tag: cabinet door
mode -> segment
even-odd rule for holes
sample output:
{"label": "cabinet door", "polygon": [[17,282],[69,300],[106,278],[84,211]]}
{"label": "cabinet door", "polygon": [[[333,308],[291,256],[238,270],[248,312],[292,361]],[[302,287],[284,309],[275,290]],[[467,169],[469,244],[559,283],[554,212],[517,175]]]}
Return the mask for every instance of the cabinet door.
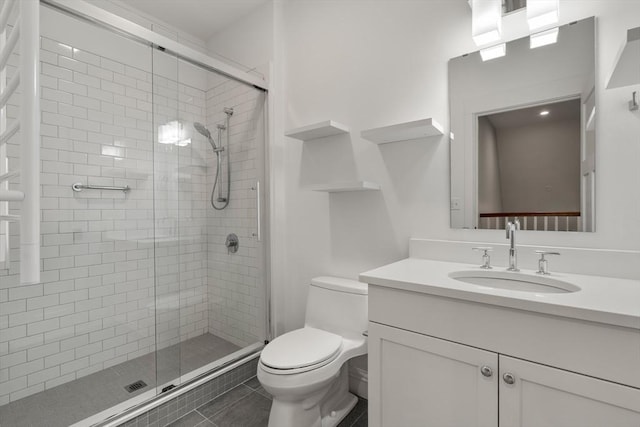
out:
{"label": "cabinet door", "polygon": [[[499,387],[500,427],[603,427],[640,427],[640,389],[633,388],[554,368],[500,355],[500,372],[501,378]],[[509,385],[504,379],[507,374],[513,375],[514,383]]]}
{"label": "cabinet door", "polygon": [[369,322],[369,426],[374,427],[404,427],[423,426],[446,427],[497,427],[498,406],[497,354],[403,330]]}

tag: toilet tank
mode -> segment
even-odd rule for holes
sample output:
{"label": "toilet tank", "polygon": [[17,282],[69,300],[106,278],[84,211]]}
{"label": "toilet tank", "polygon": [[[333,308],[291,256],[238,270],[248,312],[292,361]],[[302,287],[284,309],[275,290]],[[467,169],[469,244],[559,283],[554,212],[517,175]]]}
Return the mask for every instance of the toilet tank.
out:
{"label": "toilet tank", "polygon": [[363,331],[368,329],[368,285],[357,281],[341,278],[324,276],[312,279],[309,289],[306,309],[305,326],[308,326],[328,331],[348,338],[361,339]]}

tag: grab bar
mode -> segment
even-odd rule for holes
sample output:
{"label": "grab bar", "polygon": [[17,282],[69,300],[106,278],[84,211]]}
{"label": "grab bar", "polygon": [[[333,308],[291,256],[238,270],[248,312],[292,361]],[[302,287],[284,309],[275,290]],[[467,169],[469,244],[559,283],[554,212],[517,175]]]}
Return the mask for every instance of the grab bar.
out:
{"label": "grab bar", "polygon": [[131,190],[131,189],[128,185],[124,187],[106,186],[83,185],[82,183],[73,183],[72,186],[73,191],[78,192],[82,191],[84,189],[110,190],[116,190],[125,192],[125,193]]}
{"label": "grab bar", "polygon": [[260,181],[256,181],[256,186],[251,188],[256,191],[256,233],[253,234],[256,238],[259,243],[261,240],[261,202],[260,185]]}

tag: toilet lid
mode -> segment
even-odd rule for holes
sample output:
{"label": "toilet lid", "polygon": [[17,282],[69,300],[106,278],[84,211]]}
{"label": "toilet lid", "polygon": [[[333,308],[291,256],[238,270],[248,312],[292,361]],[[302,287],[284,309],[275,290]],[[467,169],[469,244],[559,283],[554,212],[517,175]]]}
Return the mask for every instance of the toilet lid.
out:
{"label": "toilet lid", "polygon": [[340,350],[342,341],[342,337],[329,332],[309,327],[305,327],[300,329],[292,331],[278,337],[268,344],[263,350],[261,354],[261,360],[263,364],[271,368],[284,370],[301,368],[315,365],[323,362],[335,356]]}

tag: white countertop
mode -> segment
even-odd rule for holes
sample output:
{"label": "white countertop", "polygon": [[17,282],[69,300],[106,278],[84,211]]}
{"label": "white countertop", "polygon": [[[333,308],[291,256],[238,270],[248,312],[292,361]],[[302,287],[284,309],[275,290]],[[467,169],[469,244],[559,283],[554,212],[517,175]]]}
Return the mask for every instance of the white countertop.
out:
{"label": "white countertop", "polygon": [[[569,293],[538,293],[489,288],[466,283],[450,278],[449,274],[456,271],[482,270],[477,265],[413,258],[409,258],[359,274],[360,281],[374,285],[499,306],[638,329],[640,329],[640,281],[625,279],[582,275],[567,273],[553,273],[548,277],[574,284],[582,289],[578,291]],[[522,269],[520,273],[536,277],[535,271]],[[505,271],[504,267],[494,265],[494,271]]]}

